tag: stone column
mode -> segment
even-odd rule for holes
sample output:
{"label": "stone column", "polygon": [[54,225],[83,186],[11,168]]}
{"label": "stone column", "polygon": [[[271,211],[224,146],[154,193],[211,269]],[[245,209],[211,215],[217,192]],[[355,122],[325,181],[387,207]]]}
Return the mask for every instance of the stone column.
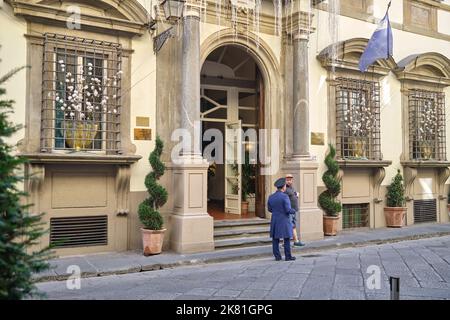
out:
{"label": "stone column", "polygon": [[291,118],[287,119],[287,127],[292,129],[293,136],[292,143],[292,154],[287,157],[284,162],[282,168],[283,174],[289,173],[294,176],[294,182],[295,188],[300,192],[299,205],[300,209],[297,228],[300,234],[300,239],[304,241],[322,239],[323,237],[323,212],[318,208],[317,201],[318,196],[317,189],[317,174],[318,164],[311,156],[309,150],[310,129],[309,128],[309,96],[308,92],[309,88],[308,63],[308,32],[296,31],[293,35],[293,57],[292,61],[293,65],[293,89],[291,109],[292,114]]}
{"label": "stone column", "polygon": [[302,32],[298,32],[293,35],[293,100],[292,104],[293,126],[293,157],[298,158],[310,158],[309,147],[309,139],[310,135],[309,128],[309,89],[308,56],[308,35]]}
{"label": "stone column", "polygon": [[191,139],[190,146],[186,145],[183,149],[183,155],[196,157],[201,156],[200,146],[197,135],[195,132],[195,125],[199,125],[200,115],[200,16],[199,7],[195,6],[195,1],[188,1],[185,7],[184,15],[182,19],[183,28],[182,39],[181,84],[181,88],[180,92],[181,96],[181,126],[190,133]]}
{"label": "stone column", "polygon": [[185,5],[182,21],[183,26],[181,68],[181,77],[182,81],[180,90],[181,98],[180,115],[182,128],[191,136],[190,144],[184,144],[181,157],[172,160],[168,168],[172,175],[172,192],[168,195],[173,197],[173,210],[170,219],[171,248],[179,253],[190,253],[214,250],[213,229],[213,219],[207,212],[207,178],[208,162],[202,158],[200,147],[199,127],[200,121],[200,12],[200,2],[196,0],[188,0]]}

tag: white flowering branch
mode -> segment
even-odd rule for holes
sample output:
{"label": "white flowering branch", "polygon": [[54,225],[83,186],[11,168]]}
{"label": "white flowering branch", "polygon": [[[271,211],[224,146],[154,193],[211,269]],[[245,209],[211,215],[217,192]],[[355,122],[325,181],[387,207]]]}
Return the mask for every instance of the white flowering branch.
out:
{"label": "white flowering branch", "polygon": [[[115,89],[123,72],[120,69],[111,79],[105,76],[101,79],[94,76],[93,71],[94,67],[92,63],[87,63],[87,80],[85,76],[83,67],[78,68],[80,75],[79,81],[77,81],[71,72],[66,72],[65,79],[66,89],[62,98],[57,91],[55,100],[58,104],[58,108],[62,111],[64,111],[65,117],[69,117],[78,121],[93,120],[95,112],[112,113],[116,114],[118,112],[116,108],[108,110],[108,102],[110,98],[108,95],[108,88],[112,85]],[[63,59],[58,61],[62,73],[66,71],[66,65]],[[113,99],[117,98],[117,94],[113,94]],[[85,108],[82,107],[84,103]]]}

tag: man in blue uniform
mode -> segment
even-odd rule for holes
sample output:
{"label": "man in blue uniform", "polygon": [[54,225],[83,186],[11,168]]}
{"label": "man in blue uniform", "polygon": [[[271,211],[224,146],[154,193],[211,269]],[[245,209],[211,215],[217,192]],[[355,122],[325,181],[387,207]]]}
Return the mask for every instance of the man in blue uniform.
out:
{"label": "man in blue uniform", "polygon": [[286,178],[280,178],[274,184],[277,189],[277,191],[270,196],[268,200],[268,210],[272,213],[270,229],[270,235],[272,239],[273,253],[277,262],[282,259],[279,248],[280,239],[284,239],[285,246],[284,247],[286,261],[295,260],[296,258],[291,255],[290,240],[293,236],[292,229],[292,224],[290,218],[290,214],[295,214],[295,210],[291,208],[289,197],[285,192],[286,190]]}

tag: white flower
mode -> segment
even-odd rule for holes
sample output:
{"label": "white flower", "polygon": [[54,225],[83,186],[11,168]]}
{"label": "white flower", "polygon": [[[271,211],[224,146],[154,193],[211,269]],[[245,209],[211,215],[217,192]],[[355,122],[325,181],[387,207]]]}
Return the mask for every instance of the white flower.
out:
{"label": "white flower", "polygon": [[59,60],[58,62],[59,64],[63,64],[65,62],[63,60]]}
{"label": "white flower", "polygon": [[66,109],[63,107],[59,108],[63,111]]}

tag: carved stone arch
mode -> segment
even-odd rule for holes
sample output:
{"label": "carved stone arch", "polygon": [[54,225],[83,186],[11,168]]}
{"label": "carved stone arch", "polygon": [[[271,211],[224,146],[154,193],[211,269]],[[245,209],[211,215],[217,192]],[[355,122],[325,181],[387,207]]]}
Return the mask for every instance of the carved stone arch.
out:
{"label": "carved stone arch", "polygon": [[65,25],[75,12],[67,10],[70,6],[77,6],[80,10],[80,20],[81,28],[92,29],[104,31],[117,31],[133,35],[143,33],[149,21],[149,14],[145,8],[136,0],[98,0],[94,1],[84,0],[6,0],[13,8],[15,15],[21,16],[30,21],[37,21],[41,23],[46,23],[54,25]]}
{"label": "carved stone arch", "polygon": [[[264,117],[265,129],[278,129],[284,127],[284,107],[282,79],[280,68],[279,60],[271,48],[262,38],[258,38],[253,32],[244,33],[236,32],[231,28],[227,28],[214,33],[209,36],[201,43],[200,58],[201,67],[209,54],[219,47],[230,45],[238,46],[246,50],[256,63],[261,72],[264,89]],[[271,146],[277,145],[281,146],[285,144],[277,141],[273,143],[271,133],[268,133],[266,137],[267,146],[269,146],[269,150],[265,154],[271,154]],[[264,192],[265,196],[269,194],[272,186],[271,179],[265,179]],[[283,139],[283,134],[281,131],[279,139]]]}
{"label": "carved stone arch", "polygon": [[[336,58],[334,62],[334,67],[344,69],[359,71],[358,66],[360,58],[368,44],[369,39],[363,38],[353,38],[344,41],[340,41],[336,46]],[[378,73],[385,76],[389,71],[398,68],[394,58],[390,57],[387,59],[379,59],[369,67],[369,72]],[[333,67],[333,63],[331,55],[333,45],[329,45],[320,52],[317,58],[321,63],[323,67],[329,69]]]}
{"label": "carved stone arch", "polygon": [[281,74],[279,68],[279,61],[268,44],[261,38],[257,39],[256,35],[250,32],[246,34],[235,33],[234,29],[228,28],[212,34],[201,43],[200,62],[202,66],[209,54],[217,48],[228,45],[234,45],[245,49],[255,61],[259,68],[262,76],[265,90],[265,122],[267,128],[280,128],[282,123],[282,118],[273,115],[280,114],[275,111],[277,105],[281,109],[279,101],[281,101],[282,96],[280,84],[282,83],[281,78]]}
{"label": "carved stone arch", "polygon": [[450,59],[440,53],[434,52],[426,52],[428,53],[414,54],[402,59],[398,64],[398,68],[394,71],[400,81],[407,80],[413,81],[433,83],[440,86],[450,86]]}

